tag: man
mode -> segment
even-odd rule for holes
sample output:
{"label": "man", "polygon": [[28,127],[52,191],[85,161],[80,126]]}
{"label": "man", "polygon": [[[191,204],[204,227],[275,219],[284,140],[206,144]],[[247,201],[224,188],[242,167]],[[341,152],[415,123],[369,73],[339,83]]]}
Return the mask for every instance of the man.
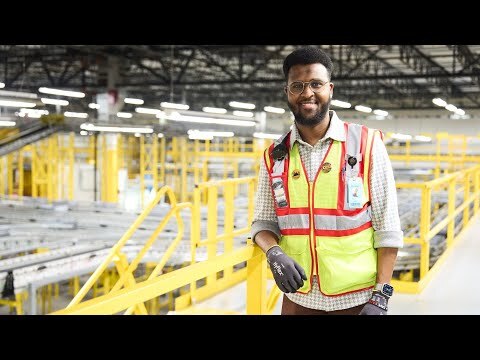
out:
{"label": "man", "polygon": [[331,81],[332,61],[322,50],[314,47],[296,49],[284,59],[283,70],[286,80],[285,92],[289,107],[296,119],[292,130],[280,138],[265,151],[259,174],[254,220],[252,224],[252,239],[265,253],[277,285],[284,293],[281,314],[343,314],[386,315],[393,290],[390,284],[398,249],[403,246],[403,235],[398,214],[396,191],[392,168],[380,132],[360,125],[343,122],[329,107],[335,85]]}

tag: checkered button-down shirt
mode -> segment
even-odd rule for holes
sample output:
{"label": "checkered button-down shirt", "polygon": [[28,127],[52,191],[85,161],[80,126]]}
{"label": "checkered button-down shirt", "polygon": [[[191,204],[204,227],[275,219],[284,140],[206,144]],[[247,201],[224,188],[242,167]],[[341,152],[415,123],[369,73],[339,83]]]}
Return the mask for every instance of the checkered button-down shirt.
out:
{"label": "checkered button-down shirt", "polygon": [[[370,179],[372,224],[374,231],[374,247],[403,247],[403,239],[398,212],[396,190],[392,167],[384,144],[378,136],[373,143]],[[293,126],[290,141],[291,148],[298,141],[300,156],[308,175],[308,179],[313,179],[319,168],[332,140],[345,141],[346,136],[344,128],[344,122],[340,120],[334,111],[330,111],[330,124],[325,136],[313,146],[303,141],[296,126]],[[302,306],[309,308],[330,311],[345,309],[366,303],[371,296],[373,290],[369,289],[338,296],[325,296],[320,291],[315,277],[314,279],[312,289],[308,294],[292,293],[285,294],[289,299]],[[262,159],[260,167],[257,191],[256,195],[254,219],[252,225],[252,240],[259,231],[270,230],[280,238],[281,234],[279,228],[267,171],[264,161]]]}

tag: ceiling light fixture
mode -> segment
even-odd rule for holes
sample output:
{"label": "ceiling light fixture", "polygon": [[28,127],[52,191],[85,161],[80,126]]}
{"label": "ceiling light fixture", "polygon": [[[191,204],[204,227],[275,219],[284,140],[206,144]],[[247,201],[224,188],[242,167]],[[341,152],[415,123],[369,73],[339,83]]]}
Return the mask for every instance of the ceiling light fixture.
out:
{"label": "ceiling light fixture", "polygon": [[53,99],[45,98],[41,98],[41,101],[45,104],[56,105],[65,106],[69,105],[69,102],[67,100]]}
{"label": "ceiling light fixture", "polygon": [[160,105],[161,107],[166,108],[182,110],[187,110],[189,109],[189,105],[183,104],[179,104],[167,102],[161,102]]}
{"label": "ceiling light fixture", "polygon": [[250,103],[246,103],[234,101],[230,101],[232,102],[229,102],[229,106],[237,108],[250,109],[255,109],[255,104]]}
{"label": "ceiling light fixture", "polygon": [[85,93],[81,92],[63,90],[50,88],[44,87],[40,87],[38,91],[42,93],[50,94],[54,95],[67,96],[72,97],[81,98],[85,97]]}
{"label": "ceiling light fixture", "polygon": [[91,123],[84,123],[79,126],[83,130],[92,131],[107,132],[111,132],[134,133],[153,133],[153,129],[152,128],[140,127],[133,127],[111,126],[103,126],[95,125]]}
{"label": "ceiling light fixture", "polygon": [[132,98],[125,98],[124,101],[125,103],[138,105],[142,105],[144,104],[144,100],[140,99]]}

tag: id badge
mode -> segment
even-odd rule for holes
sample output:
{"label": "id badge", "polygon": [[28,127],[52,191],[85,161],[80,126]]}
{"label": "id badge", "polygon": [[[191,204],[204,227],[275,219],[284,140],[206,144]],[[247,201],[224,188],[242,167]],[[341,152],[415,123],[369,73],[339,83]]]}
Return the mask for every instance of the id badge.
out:
{"label": "id badge", "polygon": [[351,208],[363,208],[364,201],[363,184],[363,180],[359,177],[348,178],[348,206]]}

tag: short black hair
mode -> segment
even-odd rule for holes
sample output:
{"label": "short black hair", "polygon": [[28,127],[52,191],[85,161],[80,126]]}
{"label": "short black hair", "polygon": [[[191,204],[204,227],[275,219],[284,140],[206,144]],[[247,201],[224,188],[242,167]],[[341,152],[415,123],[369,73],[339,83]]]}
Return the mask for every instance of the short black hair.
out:
{"label": "short black hair", "polygon": [[321,49],[316,47],[309,46],[307,47],[303,47],[295,50],[291,53],[284,59],[283,66],[283,71],[286,79],[288,80],[288,74],[291,67],[298,64],[305,65],[319,63],[325,66],[328,72],[329,77],[331,81],[331,77],[333,69],[333,64],[329,56]]}

